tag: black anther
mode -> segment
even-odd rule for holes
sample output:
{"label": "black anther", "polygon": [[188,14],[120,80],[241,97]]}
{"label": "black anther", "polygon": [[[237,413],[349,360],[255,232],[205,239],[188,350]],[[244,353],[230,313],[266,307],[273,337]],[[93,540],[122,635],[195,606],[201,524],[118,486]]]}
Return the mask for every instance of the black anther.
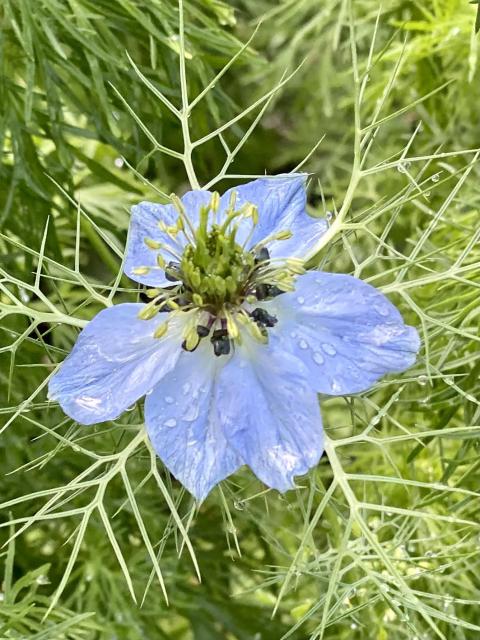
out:
{"label": "black anther", "polygon": [[197,325],[196,329],[197,333],[200,338],[203,338],[209,335],[210,331],[210,329],[206,326],[201,325]]}
{"label": "black anther", "polygon": [[212,342],[219,339],[223,338],[228,337],[228,333],[227,329],[218,329],[213,332],[213,334],[211,340]]}
{"label": "black anther", "polygon": [[268,261],[270,259],[270,255],[268,250],[266,247],[262,247],[255,257],[255,264],[262,262]]}
{"label": "black anther", "polygon": [[264,309],[260,308],[256,308],[250,315],[257,323],[263,326],[271,328],[275,325],[278,321],[276,317],[270,314]]}
{"label": "black anther", "polygon": [[284,293],[286,293],[278,287],[274,285],[268,285],[268,296],[271,297],[275,297]]}
{"label": "black anther", "polygon": [[223,337],[215,340],[212,340],[214,351],[215,356],[229,355],[230,351],[230,339]]}
{"label": "black anther", "polygon": [[210,340],[213,346],[215,356],[228,355],[230,352],[230,341],[227,329],[223,328],[214,331]]}
{"label": "black anther", "polygon": [[258,300],[263,300],[267,298],[268,296],[268,288],[269,288],[267,284],[260,284],[256,286],[255,294]]}

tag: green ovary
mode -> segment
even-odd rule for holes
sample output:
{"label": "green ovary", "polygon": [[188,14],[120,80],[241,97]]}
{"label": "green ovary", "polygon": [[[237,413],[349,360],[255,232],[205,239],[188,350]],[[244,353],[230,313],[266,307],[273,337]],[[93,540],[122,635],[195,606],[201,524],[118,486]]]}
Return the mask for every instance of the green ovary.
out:
{"label": "green ovary", "polygon": [[180,267],[184,284],[195,294],[201,298],[204,306],[209,308],[214,312],[220,310],[224,304],[240,305],[247,293],[250,277],[255,265],[255,260],[253,254],[244,250],[235,240],[235,230],[229,230],[226,234],[220,226],[214,224],[208,232],[205,228],[199,230],[195,245],[191,244],[186,247],[182,256]]}

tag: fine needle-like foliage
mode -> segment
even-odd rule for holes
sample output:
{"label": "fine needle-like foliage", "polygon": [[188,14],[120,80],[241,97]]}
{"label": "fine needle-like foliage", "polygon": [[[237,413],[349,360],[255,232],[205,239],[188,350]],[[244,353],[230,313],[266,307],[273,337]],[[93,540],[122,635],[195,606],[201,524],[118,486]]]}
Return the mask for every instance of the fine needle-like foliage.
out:
{"label": "fine needle-like foliage", "polygon": [[[476,8],[461,0],[395,1],[382,8],[375,0],[284,1],[224,2],[214,0],[138,3],[131,0],[108,1],[4,0],[0,6],[1,27],[0,304],[1,526],[3,572],[0,638],[250,639],[476,639],[480,631],[479,386],[480,207]],[[354,274],[385,292],[421,334],[422,348],[416,366],[403,375],[386,377],[366,394],[321,400],[327,447],[319,465],[285,496],[268,490],[245,468],[218,486],[202,505],[197,504],[164,469],[147,441],[140,402],[114,422],[82,428],[45,397],[49,378],[70,350],[80,329],[101,309],[121,302],[141,300],[142,292],[121,273],[130,205],[143,199],[168,203],[169,193],[198,188],[224,189],[246,178],[301,169],[310,173],[310,213],[327,218],[330,227],[308,259],[311,268]]]}

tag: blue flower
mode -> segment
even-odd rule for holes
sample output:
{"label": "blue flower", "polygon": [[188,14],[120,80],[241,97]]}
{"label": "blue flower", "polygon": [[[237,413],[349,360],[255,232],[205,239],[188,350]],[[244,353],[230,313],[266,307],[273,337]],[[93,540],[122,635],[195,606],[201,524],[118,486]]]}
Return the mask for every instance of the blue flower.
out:
{"label": "blue flower", "polygon": [[246,463],[267,486],[285,491],[294,485],[294,477],[305,473],[318,461],[323,451],[323,432],[317,393],[336,395],[357,393],[369,388],[383,375],[404,370],[413,364],[420,344],[416,329],[405,325],[397,308],[375,288],[352,276],[304,270],[302,257],[311,253],[327,226],[324,220],[310,217],[306,212],[305,175],[295,174],[259,179],[219,195],[201,190],[193,191],[167,205],[145,202],[133,207],[125,267],[127,275],[148,287],[149,304],[124,303],[102,310],[82,331],[71,353],[50,381],[49,393],[72,419],[86,425],[114,419],[140,398],[145,395],[145,424],[156,452],[174,476],[198,499],[203,499],[216,484]]}

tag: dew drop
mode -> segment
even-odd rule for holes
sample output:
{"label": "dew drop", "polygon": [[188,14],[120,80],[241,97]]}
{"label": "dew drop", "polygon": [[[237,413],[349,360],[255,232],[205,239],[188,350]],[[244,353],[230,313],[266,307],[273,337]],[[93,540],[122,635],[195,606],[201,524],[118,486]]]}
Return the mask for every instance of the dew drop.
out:
{"label": "dew drop", "polygon": [[333,356],[337,354],[336,350],[333,345],[332,345],[328,343],[323,343],[322,346],[323,351],[328,355]]}
{"label": "dew drop", "polygon": [[411,166],[411,163],[408,161],[404,162],[400,162],[397,166],[397,170],[401,173],[407,173]]}
{"label": "dew drop", "polygon": [[385,305],[379,305],[374,307],[376,310],[381,316],[386,317],[389,315],[389,308]]}
{"label": "dew drop", "polygon": [[239,511],[243,511],[244,509],[244,505],[242,501],[234,501],[233,505],[235,509]]}
{"label": "dew drop", "polygon": [[175,418],[170,418],[163,422],[164,426],[169,427],[175,427],[177,424],[177,422]]}
{"label": "dew drop", "polygon": [[324,363],[324,359],[320,352],[314,352],[312,357],[313,357],[314,362],[320,365]]}
{"label": "dew drop", "polygon": [[435,183],[436,183],[440,180],[440,176],[438,173],[431,176],[431,181]]}
{"label": "dew drop", "polygon": [[190,392],[191,386],[191,384],[187,382],[188,383],[184,383],[182,387],[182,392],[183,390],[184,395],[186,395]]}
{"label": "dew drop", "polygon": [[420,375],[417,379],[418,384],[422,386],[424,386],[426,385],[428,381],[428,377],[425,375]]}
{"label": "dew drop", "polygon": [[305,298],[302,296],[298,296],[297,300],[300,305],[303,305],[305,302]]}
{"label": "dew drop", "polygon": [[170,396],[166,396],[165,398],[165,402],[168,404],[173,404],[174,402],[174,398]]}
{"label": "dew drop", "polygon": [[334,378],[331,383],[331,388],[333,393],[340,393],[341,389],[341,386]]}
{"label": "dew drop", "polygon": [[333,219],[333,213],[331,211],[327,211],[326,214],[326,218],[329,222],[330,221]]}
{"label": "dew drop", "polygon": [[300,349],[304,350],[308,349],[309,346],[307,342],[303,339],[301,339],[298,344],[298,345],[300,348]]}

